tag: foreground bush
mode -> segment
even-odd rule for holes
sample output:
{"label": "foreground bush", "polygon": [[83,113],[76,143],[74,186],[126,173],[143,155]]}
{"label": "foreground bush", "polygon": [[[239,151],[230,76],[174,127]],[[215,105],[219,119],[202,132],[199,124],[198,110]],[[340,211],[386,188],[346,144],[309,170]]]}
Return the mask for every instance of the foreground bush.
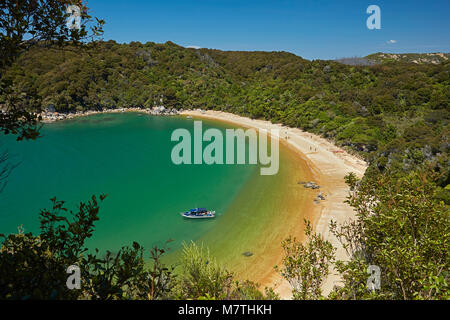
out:
{"label": "foreground bush", "polygon": [[[437,197],[437,189],[435,184],[439,177],[435,171],[425,168],[405,175],[391,172],[361,181],[350,175],[347,179],[352,191],[348,203],[357,210],[357,220],[342,226],[333,225],[334,234],[340,239],[352,259],[348,262],[337,262],[337,268],[343,278],[344,286],[336,289],[330,297],[340,299],[448,299],[450,295],[448,283],[450,242],[450,212],[448,206]],[[367,281],[369,276],[367,269],[369,265],[379,266],[381,273],[381,288],[374,293],[367,290]]]}
{"label": "foreground bush", "polygon": [[229,271],[223,266],[218,263],[211,255],[209,249],[202,244],[198,244],[191,242],[188,244],[184,244],[181,260],[178,298],[187,299],[217,299],[221,300],[228,299],[238,300],[243,299],[279,299],[278,295],[268,288],[265,291],[266,295],[259,291],[257,284],[247,280],[243,281],[235,280],[233,273]]}

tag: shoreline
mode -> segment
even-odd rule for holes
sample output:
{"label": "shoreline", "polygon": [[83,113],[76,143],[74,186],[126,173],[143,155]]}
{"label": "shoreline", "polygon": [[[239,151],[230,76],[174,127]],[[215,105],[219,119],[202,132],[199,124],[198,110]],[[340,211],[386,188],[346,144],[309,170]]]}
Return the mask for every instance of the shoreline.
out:
{"label": "shoreline", "polygon": [[[344,203],[348,194],[348,188],[344,180],[345,175],[351,172],[355,173],[357,177],[362,177],[367,167],[365,162],[341,149],[329,141],[317,135],[309,133],[297,128],[292,128],[279,124],[275,124],[265,120],[256,120],[221,111],[212,111],[184,110],[179,115],[216,120],[230,123],[245,127],[268,130],[275,129],[280,129],[280,143],[292,150],[306,163],[315,183],[321,186],[319,191],[325,194],[326,199],[308,207],[313,211],[306,214],[310,220],[316,232],[321,234],[337,248],[336,259],[341,260],[348,259],[345,251],[335,237],[330,233],[329,224],[331,220],[342,223],[355,218],[355,212],[348,204]],[[272,269],[271,276],[260,282],[261,287],[270,286],[278,293],[283,300],[292,298],[290,284]],[[324,296],[329,294],[334,285],[339,283],[339,276],[330,269],[330,274],[322,286]]]}
{"label": "shoreline", "polygon": [[149,115],[162,116],[173,116],[180,115],[180,111],[173,109],[167,109],[161,106],[162,107],[155,107],[151,109],[137,108],[123,108],[113,109],[95,110],[79,111],[70,113],[48,112],[50,111],[43,112],[38,115],[42,117],[41,122],[46,123],[52,123],[58,121],[68,120],[71,119],[99,114],[118,113],[135,112]]}

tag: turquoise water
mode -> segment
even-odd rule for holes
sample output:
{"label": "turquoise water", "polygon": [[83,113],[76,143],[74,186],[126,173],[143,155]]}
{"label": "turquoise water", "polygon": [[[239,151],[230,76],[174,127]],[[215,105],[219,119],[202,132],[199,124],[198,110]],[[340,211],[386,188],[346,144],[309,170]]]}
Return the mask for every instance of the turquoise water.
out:
{"label": "turquoise water", "polygon": [[[11,173],[6,187],[0,195],[0,233],[16,233],[18,225],[23,225],[26,232],[39,233],[39,213],[41,208],[51,208],[50,198],[55,197],[60,200],[66,200],[68,209],[75,209],[79,201],[86,201],[94,194],[106,193],[109,197],[101,204],[100,215],[93,238],[86,244],[91,248],[95,247],[103,251],[107,249],[114,251],[135,241],[149,248],[154,245],[162,245],[167,239],[174,239],[171,248],[179,248],[182,241],[199,239],[217,226],[245,184],[260,169],[254,165],[174,165],[170,157],[172,147],[177,143],[169,141],[172,131],[178,128],[185,128],[193,132],[193,121],[180,117],[157,117],[132,113],[119,114],[106,114],[80,118],[45,125],[41,132],[43,137],[35,141],[16,142],[13,136],[0,136],[0,150],[8,149],[12,162],[20,165]],[[218,213],[218,219],[197,221],[182,219],[178,212],[197,206],[215,209]],[[225,130],[230,125],[203,120],[204,130],[213,127]]]}

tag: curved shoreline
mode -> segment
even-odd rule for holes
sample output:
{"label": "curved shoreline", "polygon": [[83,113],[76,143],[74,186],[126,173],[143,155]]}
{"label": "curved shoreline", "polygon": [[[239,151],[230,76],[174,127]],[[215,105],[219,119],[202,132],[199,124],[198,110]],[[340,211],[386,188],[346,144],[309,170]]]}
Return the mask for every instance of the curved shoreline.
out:
{"label": "curved shoreline", "polygon": [[[306,162],[315,182],[321,186],[320,191],[326,195],[326,200],[315,205],[312,212],[308,214],[316,232],[321,234],[337,248],[336,258],[340,260],[348,259],[345,252],[337,239],[330,233],[329,223],[332,219],[338,223],[342,223],[355,217],[355,212],[348,204],[344,203],[348,194],[348,188],[344,180],[345,175],[353,171],[358,177],[362,177],[367,167],[364,161],[346,152],[325,139],[297,128],[292,128],[262,120],[255,120],[229,113],[218,111],[207,111],[189,110],[181,112],[181,115],[222,121],[236,124],[240,126],[266,130],[275,129],[280,129],[280,142],[293,150]],[[291,288],[287,281],[273,270],[271,276],[260,283],[261,287],[272,286],[279,293],[282,299],[291,299]],[[339,281],[339,276],[331,270],[331,274],[323,284],[323,292],[326,296]]]}
{"label": "curved shoreline", "polygon": [[[255,120],[226,112],[218,111],[187,110],[173,114],[154,113],[150,110],[144,110],[136,108],[127,108],[98,111],[89,111],[70,114],[60,118],[43,115],[43,122],[46,123],[104,113],[116,113],[131,112],[144,113],[152,115],[174,115],[189,116],[225,122],[243,127],[267,130],[270,134],[270,129],[280,129],[280,144],[291,150],[307,165],[306,169],[310,172],[311,180],[321,186],[320,192],[326,194],[326,200],[315,204],[311,200],[311,205],[306,205],[304,209],[309,210],[305,215],[312,223],[315,231],[321,234],[337,248],[336,258],[340,260],[347,260],[347,254],[338,241],[330,232],[329,225],[330,220],[342,223],[355,217],[354,211],[348,204],[344,203],[348,194],[348,189],[343,178],[350,172],[354,172],[358,177],[362,177],[367,167],[364,161],[342,150],[331,142],[317,135],[306,132],[296,128],[292,128],[279,124],[275,124],[265,120]],[[268,286],[273,287],[283,300],[292,298],[290,284],[271,268],[270,274],[259,281],[261,287]],[[332,272],[323,285],[323,294],[327,295],[339,280],[339,276]],[[282,248],[280,242],[279,251],[274,255],[281,257]],[[285,139],[287,134],[290,139]],[[290,235],[286,232],[285,236]]]}

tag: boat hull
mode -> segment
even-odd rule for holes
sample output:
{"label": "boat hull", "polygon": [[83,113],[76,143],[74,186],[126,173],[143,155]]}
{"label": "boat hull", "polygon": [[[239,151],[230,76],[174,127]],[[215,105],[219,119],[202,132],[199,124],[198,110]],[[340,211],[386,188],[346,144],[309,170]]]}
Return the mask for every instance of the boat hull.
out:
{"label": "boat hull", "polygon": [[188,219],[202,219],[215,218],[215,212],[211,212],[204,215],[192,215],[184,213],[181,213],[181,216]]}

